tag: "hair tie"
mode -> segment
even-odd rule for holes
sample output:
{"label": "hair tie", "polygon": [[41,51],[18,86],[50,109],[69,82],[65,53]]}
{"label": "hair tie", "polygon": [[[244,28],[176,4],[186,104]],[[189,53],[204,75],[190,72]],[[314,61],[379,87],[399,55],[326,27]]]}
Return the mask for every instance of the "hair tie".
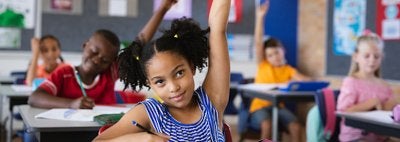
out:
{"label": "hair tie", "polygon": [[371,30],[367,29],[365,29],[362,34],[362,35],[369,36],[373,34]]}
{"label": "hair tie", "polygon": [[178,34],[176,34],[172,37],[177,38],[178,38]]}

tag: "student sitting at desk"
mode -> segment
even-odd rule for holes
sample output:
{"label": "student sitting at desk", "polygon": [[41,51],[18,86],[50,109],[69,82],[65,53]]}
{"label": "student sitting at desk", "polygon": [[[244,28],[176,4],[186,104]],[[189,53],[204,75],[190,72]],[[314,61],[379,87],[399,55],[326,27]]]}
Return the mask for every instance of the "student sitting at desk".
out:
{"label": "student sitting at desk", "polygon": [[105,104],[115,104],[114,85],[117,78],[113,64],[116,59],[120,44],[118,37],[113,32],[106,30],[97,30],[83,46],[82,64],[75,67],[71,65],[64,65],[56,69],[32,94],[29,98],[28,102],[31,106],[47,108],[53,108],[57,107],[66,108],[90,108],[94,107],[94,103]]}
{"label": "student sitting at desk", "polygon": [[[68,65],[59,68],[33,92],[28,101],[31,106],[46,108],[79,108],[88,109],[93,108],[95,104],[115,104],[116,102],[114,91],[115,82],[118,78],[116,66],[117,65],[116,61],[120,45],[120,42],[118,38],[113,32],[106,30],[97,30],[90,38],[87,42],[83,44],[83,49],[82,64],[75,67]],[[168,11],[170,7],[167,2],[164,2],[160,8],[146,24],[136,39],[142,44],[147,43],[153,36],[166,11]],[[174,1],[172,0],[163,0],[165,1]]]}
{"label": "student sitting at desk", "polygon": [[[387,110],[392,110],[396,103],[400,103],[393,96],[391,88],[384,80],[380,78],[380,66],[384,55],[383,50],[384,47],[383,42],[376,34],[369,31],[365,31],[364,34],[357,39],[357,46],[353,55],[351,68],[349,72],[349,76],[344,79],[343,82],[338,100],[337,109],[338,111],[347,112],[357,112],[375,110],[375,109],[380,110],[382,109]],[[339,139],[346,142],[351,141],[375,141],[373,142],[383,141],[387,138],[370,133],[363,133],[362,130],[346,126],[344,122],[342,119]]]}
{"label": "student sitting at desk", "polygon": [[[46,35],[39,39],[37,38],[32,38],[31,41],[32,58],[27,73],[26,81],[25,81],[28,86],[31,86],[34,79],[37,78],[47,78],[50,74],[52,72],[58,67],[63,65],[64,60],[61,56],[61,46],[59,40],[55,37],[51,35]],[[41,58],[43,62],[42,64],[38,64],[39,60],[39,56]]]}
{"label": "student sitting at desk", "polygon": [[[300,73],[295,69],[289,65],[285,63],[284,53],[284,49],[282,44],[276,39],[272,38],[267,39],[264,43],[262,42],[264,35],[264,18],[269,8],[269,2],[268,0],[259,7],[257,7],[256,16],[254,36],[255,40],[256,52],[256,58],[258,66],[258,70],[255,79],[255,83],[286,83],[291,80],[308,80],[308,78]],[[250,124],[253,128],[257,128],[261,129],[261,139],[270,139],[271,135],[271,113],[272,109],[271,102],[258,98],[254,98],[250,106]],[[287,109],[282,106],[279,111],[278,117],[281,122],[287,127],[291,136],[291,141],[300,141],[300,133],[301,125],[297,121],[295,115]]]}

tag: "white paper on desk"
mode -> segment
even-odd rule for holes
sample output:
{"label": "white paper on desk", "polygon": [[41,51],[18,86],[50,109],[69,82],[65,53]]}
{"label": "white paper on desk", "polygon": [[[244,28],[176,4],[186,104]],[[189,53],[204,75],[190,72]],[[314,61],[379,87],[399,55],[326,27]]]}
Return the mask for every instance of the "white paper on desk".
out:
{"label": "white paper on desk", "polygon": [[373,119],[377,121],[386,122],[393,122],[393,119],[391,118],[392,114],[392,111],[386,111],[378,110],[374,110],[376,111],[361,112],[357,112],[353,113],[358,115],[355,116],[371,119]]}
{"label": "white paper on desk", "polygon": [[45,112],[39,114],[34,117],[37,119],[54,119],[59,120],[78,121],[93,121],[94,117],[98,115],[105,114],[125,113],[131,108],[123,107],[103,106],[96,106],[92,109],[79,109],[72,113],[67,117],[64,117],[65,112],[69,111],[71,109],[61,108],[51,109]]}
{"label": "white paper on desk", "polygon": [[25,85],[11,85],[11,87],[14,91],[19,92],[31,92],[32,91],[32,87]]}
{"label": "white paper on desk", "polygon": [[243,88],[254,90],[265,91],[272,90],[278,88],[282,88],[287,86],[287,84],[249,84],[247,85],[243,85]]}

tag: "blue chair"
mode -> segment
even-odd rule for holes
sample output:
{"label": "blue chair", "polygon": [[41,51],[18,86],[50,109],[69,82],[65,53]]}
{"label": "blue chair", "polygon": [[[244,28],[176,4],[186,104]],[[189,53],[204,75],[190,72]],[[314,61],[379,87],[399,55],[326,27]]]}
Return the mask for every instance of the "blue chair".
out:
{"label": "blue chair", "polygon": [[[236,88],[232,87],[231,86],[230,91],[229,98],[227,106],[225,110],[224,114],[231,115],[235,115],[239,112],[238,111],[234,104],[234,100],[237,95],[238,92]],[[242,73],[232,72],[230,75],[230,81],[231,85],[234,84],[242,84],[244,79]]]}
{"label": "blue chair", "polygon": [[10,76],[15,78],[15,79],[13,84],[25,84],[25,80],[27,72],[25,71],[12,71],[10,74]]}
{"label": "blue chair", "polygon": [[36,87],[37,89],[40,85],[45,79],[46,78],[35,78],[32,82],[32,90],[36,90]]}

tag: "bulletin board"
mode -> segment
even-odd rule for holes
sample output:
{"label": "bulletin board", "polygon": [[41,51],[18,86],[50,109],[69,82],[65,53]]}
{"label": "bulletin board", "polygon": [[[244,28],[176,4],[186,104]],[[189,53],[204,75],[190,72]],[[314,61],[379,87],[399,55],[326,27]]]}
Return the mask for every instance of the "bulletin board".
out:
{"label": "bulletin board", "polygon": [[[78,13],[68,14],[43,12],[42,19],[42,35],[52,34],[59,38],[62,46],[62,51],[82,52],[82,44],[90,37],[92,33],[98,29],[108,29],[116,33],[119,37],[121,41],[132,41],[141,29],[153,14],[153,8],[154,0],[138,0],[138,11],[137,15],[124,17],[118,16],[105,16],[99,13],[99,4],[105,0],[81,0],[82,11]],[[243,4],[243,13],[248,15],[241,20],[246,21],[228,25],[228,32],[232,33],[251,34],[253,33],[254,19],[254,1],[249,1]],[[192,12],[192,16],[204,29],[208,25],[207,6],[207,2],[200,0],[193,0],[192,3],[193,7]],[[23,29],[21,32],[22,37],[21,44],[21,48],[15,49],[0,49],[1,50],[30,50],[30,40],[34,34],[34,30],[30,29]],[[166,20],[161,23],[161,28],[168,28],[172,20]]]}
{"label": "bulletin board", "polygon": [[[334,54],[333,45],[333,29],[334,1],[336,0],[328,0],[328,18],[327,22],[328,26],[327,44],[326,75],[335,75],[346,76],[349,70],[351,61],[351,56],[347,56],[339,55]],[[381,68],[381,72],[384,79],[395,80],[400,80],[400,65],[398,61],[399,60],[398,56],[400,53],[400,40],[385,40],[384,45],[385,43],[384,53],[385,53]],[[366,28],[376,32],[377,30],[377,5],[376,0],[366,0],[367,4],[366,9],[367,9],[366,18]]]}

